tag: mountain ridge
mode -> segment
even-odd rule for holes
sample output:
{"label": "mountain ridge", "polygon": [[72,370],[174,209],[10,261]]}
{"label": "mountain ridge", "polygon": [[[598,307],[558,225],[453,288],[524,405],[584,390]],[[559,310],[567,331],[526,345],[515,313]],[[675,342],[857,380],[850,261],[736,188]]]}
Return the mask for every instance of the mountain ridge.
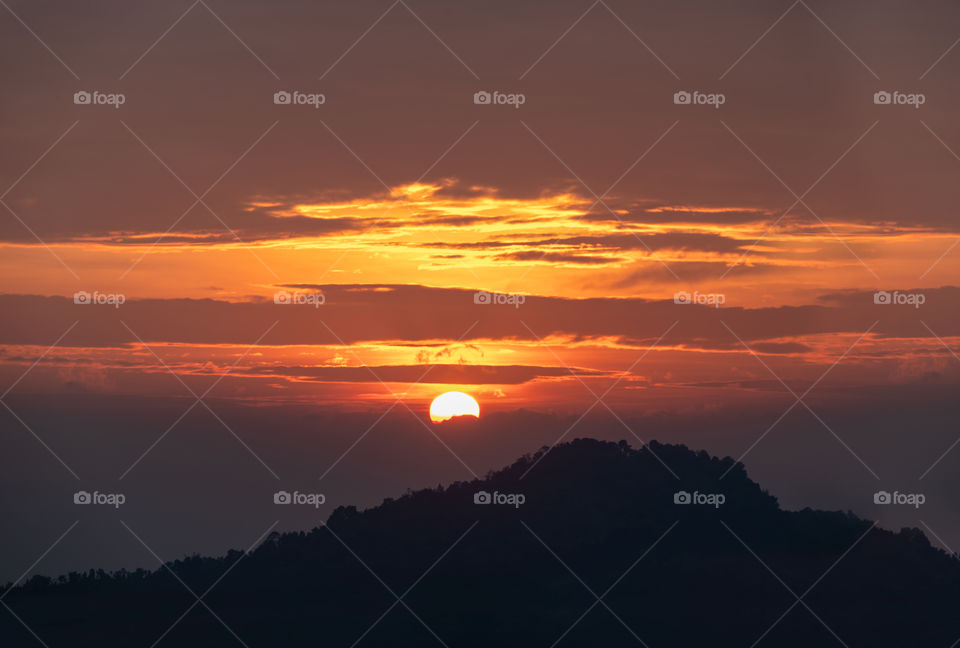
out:
{"label": "mountain ridge", "polygon": [[[653,441],[638,450],[621,443],[579,439],[522,457],[481,479],[413,491],[363,510],[350,506],[336,507],[325,523],[309,531],[273,533],[249,553],[234,550],[219,558],[192,556],[151,571],[71,574],[55,582],[38,576],[10,592],[7,601],[38,635],[70,639],[70,645],[150,645],[158,639],[180,645],[236,645],[235,633],[251,646],[308,644],[318,624],[331,642],[415,645],[440,641],[448,645],[549,645],[562,636],[561,645],[635,645],[638,637],[650,645],[682,645],[710,641],[717,645],[750,645],[761,637],[768,645],[797,646],[841,640],[848,646],[949,645],[960,633],[954,609],[960,598],[960,561],[931,545],[919,529],[884,530],[848,512],[786,511],[733,460]],[[524,501],[475,503],[478,492],[523,496]],[[723,495],[724,502],[677,504],[678,493],[702,496]],[[198,596],[210,589],[199,605],[187,587]],[[592,604],[591,612],[565,631]],[[168,635],[164,629],[184,614]]]}

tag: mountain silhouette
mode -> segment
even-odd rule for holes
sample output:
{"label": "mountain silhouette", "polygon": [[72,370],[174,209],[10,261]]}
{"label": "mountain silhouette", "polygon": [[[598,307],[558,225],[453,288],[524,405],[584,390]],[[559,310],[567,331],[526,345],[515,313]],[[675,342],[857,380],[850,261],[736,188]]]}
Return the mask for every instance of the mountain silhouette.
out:
{"label": "mountain silhouette", "polygon": [[36,576],[19,586],[5,588],[0,632],[4,646],[90,647],[137,646],[437,646],[462,647],[519,646],[840,646],[859,647],[950,646],[960,635],[960,561],[931,545],[920,530],[886,531],[847,512],[785,511],[732,460],[654,442],[638,450],[626,444],[580,439],[523,458],[481,480],[412,492],[369,509],[338,507],[324,525],[308,532],[272,534],[250,552],[232,551],[219,558],[193,556],[154,570],[73,573],[57,579]]}

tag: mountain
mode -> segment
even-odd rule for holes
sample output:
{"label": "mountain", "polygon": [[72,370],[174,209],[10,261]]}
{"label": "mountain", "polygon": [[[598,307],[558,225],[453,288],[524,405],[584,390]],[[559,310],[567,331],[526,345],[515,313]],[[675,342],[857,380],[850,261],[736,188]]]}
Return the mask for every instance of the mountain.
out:
{"label": "mountain", "polygon": [[653,443],[641,449],[586,438],[528,455],[481,480],[409,493],[370,509],[336,508],[325,525],[308,532],[273,534],[248,554],[235,550],[220,558],[190,557],[155,571],[74,573],[56,580],[38,577],[4,593],[0,631],[4,646],[86,646],[272,646],[671,646],[950,646],[960,635],[960,561],[931,545],[919,530],[885,531],[849,513],[781,510],[776,500],[747,477],[742,465],[679,446]]}

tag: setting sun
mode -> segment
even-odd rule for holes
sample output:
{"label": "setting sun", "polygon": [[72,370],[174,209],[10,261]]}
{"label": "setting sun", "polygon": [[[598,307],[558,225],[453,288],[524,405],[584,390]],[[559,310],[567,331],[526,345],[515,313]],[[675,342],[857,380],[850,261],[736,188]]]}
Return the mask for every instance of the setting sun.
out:
{"label": "setting sun", "polygon": [[450,419],[456,416],[473,416],[479,418],[479,406],[476,400],[469,395],[461,392],[451,391],[440,395],[433,400],[430,407],[430,417],[432,422],[437,423]]}

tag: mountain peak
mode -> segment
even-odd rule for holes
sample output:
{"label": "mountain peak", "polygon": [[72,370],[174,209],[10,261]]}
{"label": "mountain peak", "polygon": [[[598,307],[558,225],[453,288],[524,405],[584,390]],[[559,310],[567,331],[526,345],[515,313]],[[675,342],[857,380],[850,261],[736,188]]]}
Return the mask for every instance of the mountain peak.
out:
{"label": "mountain peak", "polygon": [[[822,645],[834,633],[850,646],[948,645],[960,632],[951,612],[960,598],[960,563],[932,546],[919,530],[885,531],[847,512],[785,511],[730,458],[720,459],[680,446],[652,442],[644,447],[579,438],[523,457],[481,479],[411,492],[368,509],[338,507],[324,525],[307,532],[273,534],[252,553],[232,552],[221,559],[194,557],[153,572],[72,574],[58,582],[32,580],[5,598],[25,621],[53,643],[75,646],[149,645],[185,607],[183,582],[198,592],[217,585],[204,600],[249,645],[308,645],[320,629],[331,644],[350,645],[374,625],[367,642],[388,645],[421,645],[439,635],[448,646],[549,645],[600,598],[616,618],[591,613],[562,639],[569,645],[635,645],[638,635],[649,645],[750,645],[763,635],[771,646]],[[223,627],[203,615],[187,615],[169,639],[178,645],[206,645],[224,640]],[[399,614],[408,604],[417,616]],[[379,615],[399,607],[380,623]]]}

